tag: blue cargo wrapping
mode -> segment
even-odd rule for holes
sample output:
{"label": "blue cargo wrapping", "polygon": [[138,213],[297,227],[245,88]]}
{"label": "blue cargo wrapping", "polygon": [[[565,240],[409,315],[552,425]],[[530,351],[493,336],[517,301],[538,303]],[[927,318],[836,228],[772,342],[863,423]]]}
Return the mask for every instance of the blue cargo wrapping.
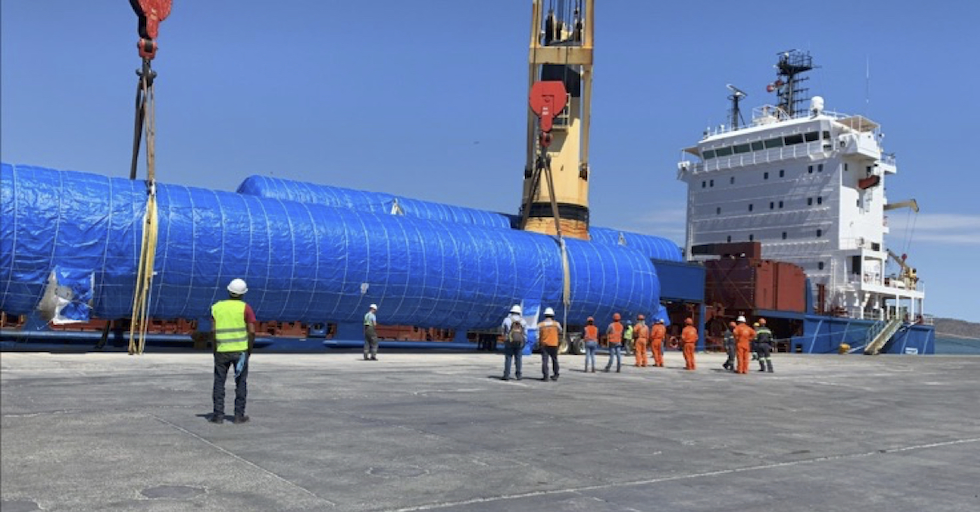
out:
{"label": "blue cargo wrapping", "polygon": [[[233,277],[246,279],[250,291],[246,297],[260,320],[320,322],[359,322],[369,303],[378,303],[380,323],[463,329],[495,329],[512,304],[528,299],[556,309],[561,317],[562,268],[559,246],[552,237],[531,233],[380,214],[175,185],[157,184],[159,231],[149,316],[162,319],[206,317],[211,304],[226,296],[225,286]],[[100,318],[130,317],[146,193],[145,182],[22,166],[3,165],[0,180],[0,310],[23,315],[36,309],[52,271],[67,268],[72,275],[91,276],[91,313]],[[616,311],[626,315],[651,314],[659,301],[659,282],[653,264],[640,253],[576,240],[568,240],[572,298],[567,320],[581,324],[585,317],[608,318]]]}
{"label": "blue cargo wrapping", "polygon": [[[395,202],[399,207],[402,215],[433,220],[490,227],[509,228],[519,225],[519,218],[501,213],[411,199],[384,193],[370,192],[265,176],[254,175],[245,179],[238,189],[239,193],[264,197],[346,208],[359,211],[367,211],[384,214],[396,214]],[[601,244],[623,246],[640,252],[649,258],[670,261],[682,261],[681,250],[675,243],[665,238],[593,226],[589,228],[591,241]]]}

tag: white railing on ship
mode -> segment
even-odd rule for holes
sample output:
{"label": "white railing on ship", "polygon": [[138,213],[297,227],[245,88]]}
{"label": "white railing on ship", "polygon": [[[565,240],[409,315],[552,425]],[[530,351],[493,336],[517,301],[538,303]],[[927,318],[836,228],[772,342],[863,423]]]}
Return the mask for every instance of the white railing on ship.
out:
{"label": "white railing on ship", "polygon": [[[722,125],[706,130],[704,134],[704,138],[738,131],[753,126],[770,123],[787,121],[793,119],[802,119],[812,117],[810,111],[806,110],[799,112],[795,116],[790,116],[780,108],[772,105],[761,105],[753,108],[752,115],[752,122],[750,125],[742,126],[736,129],[731,125]],[[828,110],[822,110],[821,115],[837,120],[852,117],[852,115]]]}
{"label": "white railing on ship", "polygon": [[767,163],[789,159],[802,158],[815,153],[824,153],[821,140],[807,143],[781,147],[710,159],[706,161],[693,164],[690,168],[693,173],[708,171],[713,171],[758,164]]}

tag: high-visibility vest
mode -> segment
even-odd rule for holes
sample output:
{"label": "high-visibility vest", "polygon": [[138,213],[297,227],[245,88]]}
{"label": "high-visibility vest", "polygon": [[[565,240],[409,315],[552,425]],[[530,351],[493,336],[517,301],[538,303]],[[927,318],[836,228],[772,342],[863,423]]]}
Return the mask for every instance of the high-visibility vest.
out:
{"label": "high-visibility vest", "polygon": [[558,346],[559,342],[558,329],[557,323],[550,321],[540,322],[538,327],[540,338],[540,343],[545,346]]}
{"label": "high-visibility vest", "polygon": [[243,352],[248,350],[248,333],[245,318],[246,302],[239,300],[223,300],[213,305],[211,310],[214,323],[216,348],[216,352]]}
{"label": "high-visibility vest", "polygon": [[594,325],[587,325],[584,329],[584,341],[598,341],[598,328]]}
{"label": "high-visibility vest", "polygon": [[608,343],[613,344],[620,344],[622,341],[623,327],[621,323],[615,320],[610,326],[610,330],[607,334],[607,339]]}

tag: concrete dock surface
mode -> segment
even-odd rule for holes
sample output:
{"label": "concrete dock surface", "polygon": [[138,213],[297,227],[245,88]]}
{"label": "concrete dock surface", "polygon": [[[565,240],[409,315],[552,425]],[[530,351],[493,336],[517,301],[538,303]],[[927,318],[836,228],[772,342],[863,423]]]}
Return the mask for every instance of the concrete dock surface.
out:
{"label": "concrete dock surface", "polygon": [[[525,358],[523,381],[501,381],[503,355],[485,353],[381,352],[377,362],[362,361],[360,353],[347,351],[322,354],[255,354],[249,366],[248,424],[209,424],[213,359],[209,353],[127,355],[116,353],[67,354],[0,353],[0,436],[2,511],[428,511],[838,511],[980,511],[980,356],[858,356],[774,355],[775,372],[737,375],[721,370],[722,354],[699,354],[697,371],[684,372],[680,352],[667,353],[667,369],[624,366],[622,373],[602,373],[607,356],[598,357],[599,373],[583,373],[584,356],[561,356],[561,379],[542,383],[538,354]],[[225,412],[232,414],[234,382],[229,378]]]}

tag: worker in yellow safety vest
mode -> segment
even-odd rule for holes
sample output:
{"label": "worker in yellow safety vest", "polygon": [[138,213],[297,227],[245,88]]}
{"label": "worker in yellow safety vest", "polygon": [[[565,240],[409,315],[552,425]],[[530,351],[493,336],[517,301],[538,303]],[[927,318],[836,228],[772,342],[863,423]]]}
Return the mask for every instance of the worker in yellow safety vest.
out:
{"label": "worker in yellow safety vest", "polygon": [[209,419],[212,423],[221,424],[224,419],[225,382],[229,368],[234,366],[236,390],[234,423],[239,424],[250,420],[245,414],[247,391],[248,359],[254,345],[256,316],[250,306],[242,298],[248,290],[244,280],[236,278],[232,280],[227,287],[229,298],[216,303],[211,307],[212,325],[214,340],[214,372],[213,395],[213,413]]}

